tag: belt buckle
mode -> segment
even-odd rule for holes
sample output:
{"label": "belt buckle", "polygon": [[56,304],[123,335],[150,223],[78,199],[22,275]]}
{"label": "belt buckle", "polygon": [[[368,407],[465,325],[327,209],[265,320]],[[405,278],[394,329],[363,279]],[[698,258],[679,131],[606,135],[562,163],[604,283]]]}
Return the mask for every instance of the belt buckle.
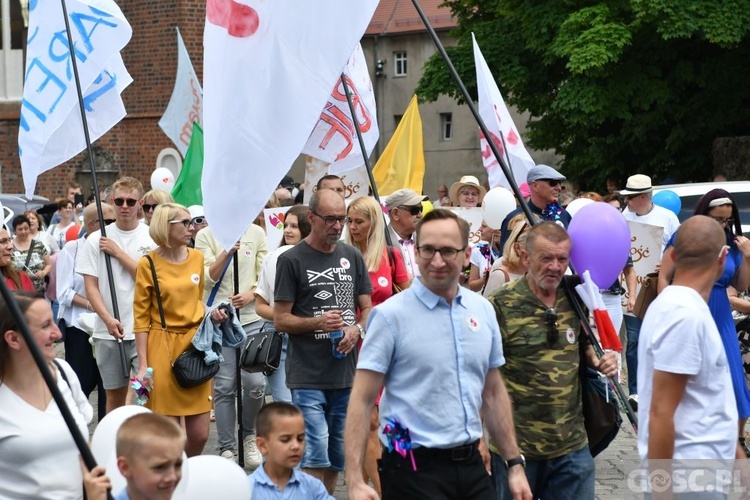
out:
{"label": "belt buckle", "polygon": [[467,445],[451,449],[451,461],[465,461],[470,459],[473,453],[473,445]]}

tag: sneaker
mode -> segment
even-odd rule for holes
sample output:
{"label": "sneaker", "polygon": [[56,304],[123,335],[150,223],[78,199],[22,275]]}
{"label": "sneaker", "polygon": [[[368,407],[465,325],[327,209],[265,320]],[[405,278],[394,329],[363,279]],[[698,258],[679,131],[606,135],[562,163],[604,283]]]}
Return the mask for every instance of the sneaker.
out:
{"label": "sneaker", "polygon": [[254,470],[260,466],[262,462],[262,456],[256,445],[256,435],[251,435],[246,437],[244,441],[245,465],[248,469]]}
{"label": "sneaker", "polygon": [[231,460],[236,463],[237,459],[235,454],[236,453],[229,449],[222,451],[220,454],[221,457],[226,459]]}
{"label": "sneaker", "polygon": [[634,394],[629,396],[628,401],[634,412],[638,411],[638,394]]}

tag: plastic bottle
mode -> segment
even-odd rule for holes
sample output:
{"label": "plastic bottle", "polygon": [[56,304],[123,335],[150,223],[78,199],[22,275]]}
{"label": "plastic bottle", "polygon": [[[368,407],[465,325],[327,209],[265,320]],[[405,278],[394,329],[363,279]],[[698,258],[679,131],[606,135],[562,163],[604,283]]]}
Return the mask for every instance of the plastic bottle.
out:
{"label": "plastic bottle", "polygon": [[331,341],[332,345],[332,352],[333,356],[337,359],[341,359],[345,357],[346,353],[339,352],[338,349],[340,343],[344,336],[344,332],[341,330],[333,332],[329,332],[329,337]]}
{"label": "plastic bottle", "polygon": [[135,378],[131,379],[131,387],[135,392],[135,403],[143,407],[147,403],[153,386],[153,368],[148,367],[142,381]]}

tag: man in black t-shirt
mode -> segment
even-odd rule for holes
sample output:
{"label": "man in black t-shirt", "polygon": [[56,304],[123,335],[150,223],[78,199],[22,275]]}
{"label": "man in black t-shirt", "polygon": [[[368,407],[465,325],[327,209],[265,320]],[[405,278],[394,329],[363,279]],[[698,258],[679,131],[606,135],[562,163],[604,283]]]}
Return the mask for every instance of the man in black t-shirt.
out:
{"label": "man in black t-shirt", "polygon": [[[364,258],[357,249],[339,241],[343,227],[348,219],[343,197],[332,189],[322,189],[313,194],[308,213],[312,232],[297,245],[280,256],[277,265],[274,314],[276,329],[289,333],[289,345],[286,364],[287,385],[291,389],[293,402],[302,410],[305,421],[306,445],[301,465],[306,472],[322,480],[332,495],[339,473],[344,469],[344,450],[343,441],[344,421],[356,365],[356,347],[360,338],[364,336],[364,326],[372,306],[370,296],[372,288]],[[333,332],[344,332],[337,346],[333,342]]]}

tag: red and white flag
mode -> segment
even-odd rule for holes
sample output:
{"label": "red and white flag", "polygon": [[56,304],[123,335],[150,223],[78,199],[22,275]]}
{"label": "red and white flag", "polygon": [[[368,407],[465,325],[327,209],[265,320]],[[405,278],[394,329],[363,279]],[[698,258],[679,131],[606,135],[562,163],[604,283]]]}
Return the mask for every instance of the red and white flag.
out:
{"label": "red and white flag", "polygon": [[[529,169],[535,165],[533,160],[525,148],[519,133],[512,119],[497,85],[481,52],[475,38],[472,34],[477,79],[478,95],[478,110],[490,133],[492,140],[508,165],[518,186],[526,181]],[[487,140],[480,131],[480,146],[484,167],[487,171],[490,188],[501,186],[509,189],[510,185],[491,149]]]}
{"label": "red and white flag", "polygon": [[262,210],[274,190],[304,147],[331,93],[331,86],[340,75],[374,13],[379,0],[316,0],[314,8],[304,8],[295,0],[208,0],[204,44],[204,163],[202,185],[205,212],[215,234],[225,248],[230,248]]}
{"label": "red and white flag", "polygon": [[[312,157],[330,164],[328,173],[337,174],[361,167],[365,162],[361,152],[353,118],[347,101],[344,86],[338,77],[330,96],[324,107],[319,119],[302,152]],[[372,151],[379,137],[374,91],[361,45],[359,43],[350,58],[344,71],[356,116],[357,123],[360,129],[368,156]]]}

